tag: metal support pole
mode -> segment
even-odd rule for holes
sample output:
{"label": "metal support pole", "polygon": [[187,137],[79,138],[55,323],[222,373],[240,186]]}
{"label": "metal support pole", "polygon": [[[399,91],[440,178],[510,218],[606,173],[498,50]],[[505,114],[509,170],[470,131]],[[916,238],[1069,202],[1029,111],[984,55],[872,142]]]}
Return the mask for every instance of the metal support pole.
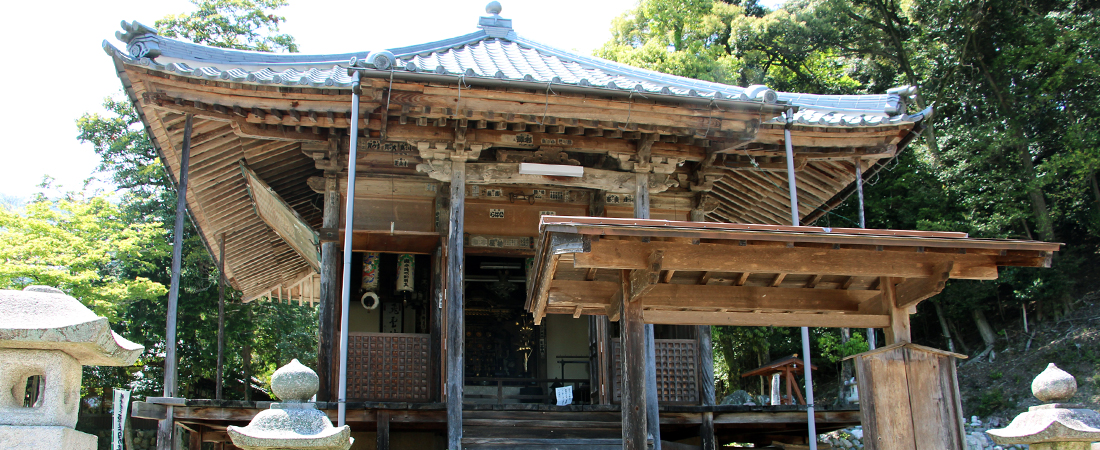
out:
{"label": "metal support pole", "polygon": [[[178,299],[181,269],[184,219],[186,214],[186,192],[188,180],[189,160],[193,119],[191,114],[186,115],[181,155],[180,172],[177,187],[177,202],[173,241],[173,250],[169,296],[167,308],[166,347],[164,378],[164,397],[173,397],[177,396],[177,368],[178,364],[176,350]],[[167,406],[166,418],[159,423],[157,439],[157,450],[168,450],[172,448],[174,426],[172,406]]]}
{"label": "metal support pole", "polygon": [[[863,187],[862,174],[862,163],[860,159],[856,157],[855,162],[855,174],[859,206],[859,224],[860,228],[866,228],[865,215],[865,208]],[[869,349],[876,349],[876,336],[874,328],[867,328],[866,331]]]}
{"label": "metal support pole", "polygon": [[[801,327],[802,344],[804,367],[807,410],[808,439],[810,450],[817,450],[816,431],[812,377],[808,327]],[[784,137],[786,154],[789,191],[791,202],[792,225],[799,226],[799,219],[794,162],[793,143],[790,129],[793,122],[793,109],[788,109],[786,116],[786,122],[784,132]]]}
{"label": "metal support pole", "polygon": [[355,71],[351,74],[353,79],[353,90],[350,130],[350,137],[344,232],[343,263],[341,320],[340,324],[340,358],[338,392],[338,426],[344,426],[346,422],[348,334],[350,302],[351,293],[352,241],[354,226],[354,199],[356,176],[357,142],[358,132],[360,86],[360,71]]}

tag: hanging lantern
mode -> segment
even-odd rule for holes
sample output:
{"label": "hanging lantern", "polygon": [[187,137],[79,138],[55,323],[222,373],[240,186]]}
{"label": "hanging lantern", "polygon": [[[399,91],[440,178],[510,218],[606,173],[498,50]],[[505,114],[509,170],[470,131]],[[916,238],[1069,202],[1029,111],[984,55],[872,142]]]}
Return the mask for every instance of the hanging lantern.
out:
{"label": "hanging lantern", "polygon": [[414,292],[414,263],[415,259],[414,255],[408,254],[403,254],[398,256],[398,276],[396,286],[396,293],[410,293]]}
{"label": "hanging lantern", "polygon": [[363,261],[362,278],[362,291],[367,292],[374,292],[378,290],[379,284],[379,278],[378,278],[380,259],[380,254],[376,252],[364,253]]}

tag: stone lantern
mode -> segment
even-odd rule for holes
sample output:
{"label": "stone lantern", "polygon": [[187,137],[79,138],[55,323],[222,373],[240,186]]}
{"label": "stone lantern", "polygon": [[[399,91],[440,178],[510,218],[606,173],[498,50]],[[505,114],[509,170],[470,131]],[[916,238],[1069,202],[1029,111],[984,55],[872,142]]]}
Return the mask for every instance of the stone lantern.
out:
{"label": "stone lantern", "polygon": [[74,430],[79,407],[82,370],[83,365],[112,366],[132,366],[145,348],[125,339],[111,331],[107,319],[96,315],[78,301],[55,288],[43,286],[29,286],[22,291],[0,290],[0,448],[88,450],[96,449],[98,437]]}
{"label": "stone lantern", "polygon": [[283,403],[272,403],[269,409],[258,413],[246,427],[229,426],[227,431],[234,445],[245,450],[285,449],[314,450],[347,450],[353,445],[349,426],[334,427],[325,413],[317,409],[314,403],[309,402],[318,390],[319,377],[313,370],[301,364],[296,359],[274,372],[271,379],[271,389]]}
{"label": "stone lantern", "polygon": [[1030,407],[1028,411],[1017,416],[1006,428],[986,431],[995,443],[1002,445],[1027,444],[1031,450],[1090,450],[1092,442],[1100,441],[1100,413],[1086,408],[1083,405],[1060,403],[1069,399],[1076,393],[1077,387],[1075,377],[1051,364],[1032,382],[1032,391],[1034,396],[1047,404]]}

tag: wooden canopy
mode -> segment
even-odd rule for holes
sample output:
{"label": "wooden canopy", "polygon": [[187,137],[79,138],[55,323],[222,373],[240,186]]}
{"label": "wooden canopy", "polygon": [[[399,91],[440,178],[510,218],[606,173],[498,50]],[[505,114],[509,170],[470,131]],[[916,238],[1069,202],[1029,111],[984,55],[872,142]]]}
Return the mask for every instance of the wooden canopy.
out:
{"label": "wooden canopy", "polygon": [[[775,373],[781,373],[791,371],[798,373],[804,373],[806,365],[803,360],[795,355],[785,357],[781,358],[749,371],[741,374],[742,377],[759,376],[769,376]],[[811,370],[817,370],[817,365],[810,365]]]}
{"label": "wooden canopy", "polygon": [[923,300],[941,291],[947,278],[989,280],[996,279],[998,266],[1048,267],[1059,244],[1032,241],[973,239],[962,233],[729,224],[651,220],[549,216],[542,219],[527,307],[539,324],[546,314],[607,315],[617,321],[620,302],[642,301],[644,322],[659,324],[710,325],[908,328],[907,316],[902,325],[901,317]]}

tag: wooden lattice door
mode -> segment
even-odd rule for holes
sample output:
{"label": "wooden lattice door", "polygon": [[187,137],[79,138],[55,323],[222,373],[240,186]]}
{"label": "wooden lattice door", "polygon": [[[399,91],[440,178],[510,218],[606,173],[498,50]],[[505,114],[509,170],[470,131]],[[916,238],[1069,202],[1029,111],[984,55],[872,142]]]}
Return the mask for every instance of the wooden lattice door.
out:
{"label": "wooden lattice door", "polygon": [[[699,400],[698,349],[696,339],[655,339],[655,354],[658,401],[663,404],[697,404]],[[613,366],[615,374],[613,390],[614,400],[617,403],[621,401],[621,345],[619,339],[612,339]]]}
{"label": "wooden lattice door", "polygon": [[348,350],[348,400],[404,402],[429,402],[429,334],[395,333],[349,333]]}

